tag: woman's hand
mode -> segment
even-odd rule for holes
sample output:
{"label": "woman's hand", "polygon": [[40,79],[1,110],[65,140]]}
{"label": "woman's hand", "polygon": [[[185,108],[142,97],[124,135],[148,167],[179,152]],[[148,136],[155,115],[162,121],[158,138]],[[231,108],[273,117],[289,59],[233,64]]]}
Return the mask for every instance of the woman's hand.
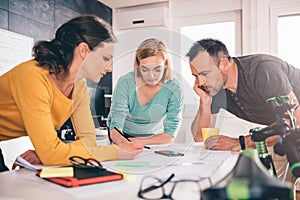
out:
{"label": "woman's hand", "polygon": [[[42,164],[39,158],[34,150],[29,150],[24,153],[19,156],[21,157],[27,161],[32,164]],[[13,171],[18,165],[16,163],[16,161],[15,161],[12,167]]]}
{"label": "woman's hand", "polygon": [[122,135],[115,129],[111,129],[113,130],[110,130],[110,137],[113,143],[117,145],[121,144],[122,143],[128,143],[128,139],[127,139]]}
{"label": "woman's hand", "polygon": [[118,159],[122,159],[126,160],[128,159],[132,159],[141,152],[142,152],[144,145],[139,143],[129,142],[124,142],[117,145],[118,149]]}

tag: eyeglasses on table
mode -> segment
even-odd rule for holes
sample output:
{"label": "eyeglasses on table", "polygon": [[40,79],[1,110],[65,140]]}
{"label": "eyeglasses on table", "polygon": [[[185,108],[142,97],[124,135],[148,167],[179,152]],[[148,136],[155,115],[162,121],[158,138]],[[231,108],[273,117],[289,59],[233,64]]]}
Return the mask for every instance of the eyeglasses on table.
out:
{"label": "eyeglasses on table", "polygon": [[103,167],[100,162],[92,158],[83,158],[79,156],[73,156],[69,158],[71,164],[76,167],[83,168],[98,168],[103,169]]}
{"label": "eyeglasses on table", "polygon": [[140,186],[138,193],[138,197],[145,199],[151,200],[158,199],[187,199],[186,194],[192,195],[192,199],[200,199],[201,187],[200,182],[204,180],[205,179],[209,179],[210,184],[211,183],[209,178],[202,178],[197,180],[189,179],[185,179],[173,181],[170,180],[176,175],[172,174],[165,180],[163,180],[154,176],[148,176],[144,177],[141,181]]}

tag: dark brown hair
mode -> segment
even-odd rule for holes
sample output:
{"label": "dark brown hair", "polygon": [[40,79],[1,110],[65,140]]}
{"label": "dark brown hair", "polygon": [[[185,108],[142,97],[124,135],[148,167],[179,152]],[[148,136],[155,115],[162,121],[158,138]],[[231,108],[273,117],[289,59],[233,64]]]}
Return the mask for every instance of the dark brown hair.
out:
{"label": "dark brown hair", "polygon": [[33,53],[34,59],[38,62],[40,66],[48,68],[50,73],[56,74],[56,75],[62,72],[68,73],[68,65],[72,62],[74,54],[74,50],[79,44],[83,42],[87,44],[92,51],[96,47],[103,42],[115,42],[116,39],[113,33],[110,25],[100,18],[96,16],[92,15],[83,15],[70,20],[62,25],[56,32],[55,38],[50,41],[40,41],[35,44],[33,48]]}

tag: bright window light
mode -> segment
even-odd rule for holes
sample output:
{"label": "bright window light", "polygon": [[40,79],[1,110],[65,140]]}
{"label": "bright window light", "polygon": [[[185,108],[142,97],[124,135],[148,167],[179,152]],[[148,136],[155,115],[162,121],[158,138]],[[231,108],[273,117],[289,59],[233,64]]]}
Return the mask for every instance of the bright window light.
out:
{"label": "bright window light", "polygon": [[300,68],[299,52],[300,40],[299,38],[300,34],[300,15],[294,15],[290,16],[282,16],[278,18],[278,56],[287,62],[298,68]]}

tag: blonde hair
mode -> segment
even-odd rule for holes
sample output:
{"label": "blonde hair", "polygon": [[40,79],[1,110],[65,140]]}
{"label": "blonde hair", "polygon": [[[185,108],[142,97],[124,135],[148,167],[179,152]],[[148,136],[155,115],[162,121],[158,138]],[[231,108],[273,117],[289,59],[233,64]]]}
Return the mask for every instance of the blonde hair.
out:
{"label": "blonde hair", "polygon": [[167,51],[168,50],[165,44],[162,40],[155,38],[151,38],[143,41],[138,47],[135,54],[134,65],[136,73],[136,74],[139,78],[141,75],[139,69],[140,62],[139,61],[148,57],[160,55],[165,61],[165,65],[166,67],[163,74],[162,81],[165,82],[172,79],[171,72],[171,61],[169,55]]}

